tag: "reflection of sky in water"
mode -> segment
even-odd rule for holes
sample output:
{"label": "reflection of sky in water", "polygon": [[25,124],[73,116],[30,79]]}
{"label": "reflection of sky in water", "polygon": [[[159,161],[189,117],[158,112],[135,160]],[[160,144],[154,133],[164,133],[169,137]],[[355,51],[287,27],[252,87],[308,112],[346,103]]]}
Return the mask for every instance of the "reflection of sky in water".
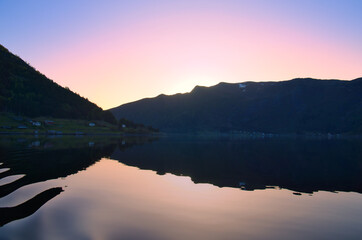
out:
{"label": "reflection of sky in water", "polygon": [[25,176],[24,174],[20,174],[18,175],[14,175],[5,177],[0,179],[0,186],[2,186],[13,182]]}
{"label": "reflection of sky in water", "polygon": [[0,173],[6,172],[7,171],[11,169],[7,168],[0,168]]}
{"label": "reflection of sky in water", "polygon": [[251,191],[244,191],[234,188],[221,188],[208,184],[194,184],[189,177],[167,174],[161,176],[152,171],[127,166],[113,160],[103,159],[86,170],[62,179],[52,180],[23,187],[0,200],[0,206],[14,206],[32,197],[34,193],[53,187],[62,186],[65,191],[48,202],[33,215],[22,220],[11,222],[0,229],[0,236],[24,239],[95,239],[261,239],[308,239],[312,238],[339,239],[356,239],[362,232],[359,224],[362,220],[362,195],[357,193],[345,193],[318,192],[311,195],[294,196],[292,191],[271,189]]}

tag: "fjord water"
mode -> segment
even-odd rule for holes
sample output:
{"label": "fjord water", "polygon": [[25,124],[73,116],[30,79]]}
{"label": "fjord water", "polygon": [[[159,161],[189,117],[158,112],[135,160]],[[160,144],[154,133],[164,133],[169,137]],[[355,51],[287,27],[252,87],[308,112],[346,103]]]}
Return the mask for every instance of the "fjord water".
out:
{"label": "fjord water", "polygon": [[2,136],[0,143],[0,239],[360,239],[362,234],[362,142],[357,139],[302,139],[283,138],[253,139],[223,137],[203,138],[198,137],[158,138],[132,137],[127,138],[79,137],[39,138]]}

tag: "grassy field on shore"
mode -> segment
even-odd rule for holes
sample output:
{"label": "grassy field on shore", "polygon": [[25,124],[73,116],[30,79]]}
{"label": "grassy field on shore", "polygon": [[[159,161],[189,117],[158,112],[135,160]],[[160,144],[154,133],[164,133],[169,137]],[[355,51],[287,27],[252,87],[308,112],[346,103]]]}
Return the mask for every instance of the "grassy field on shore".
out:
{"label": "grassy field on shore", "polygon": [[81,135],[84,134],[111,134],[134,133],[152,133],[144,128],[130,128],[126,126],[122,128],[118,128],[118,126],[107,122],[98,120],[94,121],[90,120],[68,119],[63,119],[47,117],[27,118],[29,117],[18,116],[8,113],[0,113],[0,133],[13,133],[36,134],[64,135],[69,134]]}

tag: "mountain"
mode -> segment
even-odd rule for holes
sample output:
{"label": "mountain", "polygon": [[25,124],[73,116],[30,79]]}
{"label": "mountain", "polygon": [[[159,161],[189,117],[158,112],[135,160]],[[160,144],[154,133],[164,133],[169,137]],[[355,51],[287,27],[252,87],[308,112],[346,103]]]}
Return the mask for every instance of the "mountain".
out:
{"label": "mountain", "polygon": [[148,98],[122,105],[109,110],[118,118],[125,118],[137,122],[141,122],[167,132],[229,132],[233,131],[248,132],[279,133],[362,133],[362,78],[349,81],[335,80],[322,80],[307,78],[300,78],[287,81],[273,82],[220,83],[211,87],[203,87],[197,86],[189,93],[168,96],[160,95],[154,98]]}
{"label": "mountain", "polygon": [[43,116],[61,118],[104,120],[108,122],[116,123],[114,117],[110,111],[103,111],[100,107],[66,88],[60,86],[36,70],[20,58],[11,53],[4,47],[0,44],[0,111],[13,113],[30,117],[36,117]]}

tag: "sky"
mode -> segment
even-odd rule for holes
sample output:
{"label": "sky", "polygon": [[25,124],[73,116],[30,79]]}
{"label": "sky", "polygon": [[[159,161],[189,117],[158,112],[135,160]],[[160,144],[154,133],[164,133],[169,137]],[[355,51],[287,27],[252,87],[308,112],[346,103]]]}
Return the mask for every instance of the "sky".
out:
{"label": "sky", "polygon": [[221,0],[134,0],[130,1],[114,0],[64,0],[60,1],[38,0],[0,0],[0,43],[58,84],[69,88],[106,109],[147,97],[191,91],[195,85],[210,86],[222,82],[267,81],[278,81],[301,77],[309,77],[325,79],[354,79],[362,76],[362,0]]}

